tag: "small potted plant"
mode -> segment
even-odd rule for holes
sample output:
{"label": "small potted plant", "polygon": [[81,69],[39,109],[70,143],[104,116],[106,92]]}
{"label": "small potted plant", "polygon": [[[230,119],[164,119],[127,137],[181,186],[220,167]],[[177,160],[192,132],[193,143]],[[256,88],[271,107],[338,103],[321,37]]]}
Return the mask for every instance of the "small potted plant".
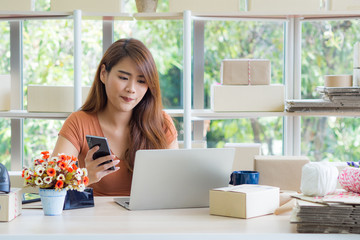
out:
{"label": "small potted plant", "polygon": [[72,190],[83,191],[89,182],[87,170],[86,168],[79,168],[77,164],[77,158],[75,157],[64,154],[59,154],[55,157],[50,157],[49,151],[43,151],[41,158],[38,158],[33,161],[33,166],[29,168],[24,168],[22,174],[25,186],[35,187],[39,187],[39,193],[45,215],[61,215],[67,190]]}

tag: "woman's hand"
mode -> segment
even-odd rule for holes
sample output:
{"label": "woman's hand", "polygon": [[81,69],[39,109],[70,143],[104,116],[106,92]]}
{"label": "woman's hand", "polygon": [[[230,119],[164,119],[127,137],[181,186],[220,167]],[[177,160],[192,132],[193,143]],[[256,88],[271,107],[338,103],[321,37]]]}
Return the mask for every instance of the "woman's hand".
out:
{"label": "woman's hand", "polygon": [[[88,172],[89,184],[89,185],[100,181],[103,177],[116,171],[120,169],[120,167],[116,167],[115,166],[116,165],[120,162],[120,160],[112,160],[116,157],[115,155],[110,155],[93,159],[93,156],[95,152],[99,149],[99,146],[96,146],[89,150],[85,158],[85,166]],[[116,170],[107,170],[112,167],[116,168],[114,169]],[[103,163],[108,161],[111,160],[111,162],[100,165]]]}

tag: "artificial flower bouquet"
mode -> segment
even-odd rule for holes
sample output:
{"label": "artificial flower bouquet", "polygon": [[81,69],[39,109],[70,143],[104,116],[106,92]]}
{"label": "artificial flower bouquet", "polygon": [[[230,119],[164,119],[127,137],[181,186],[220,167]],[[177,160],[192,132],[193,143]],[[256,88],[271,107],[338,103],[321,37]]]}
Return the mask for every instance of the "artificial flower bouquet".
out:
{"label": "artificial flower bouquet", "polygon": [[64,189],[67,190],[76,190],[82,192],[88,184],[89,180],[87,176],[88,174],[86,168],[78,168],[77,163],[77,158],[63,154],[58,154],[58,156],[50,158],[49,151],[41,151],[42,157],[34,160],[32,167],[23,169],[22,176],[24,178],[24,182],[25,186],[38,187],[44,189],[54,189],[60,191]]}

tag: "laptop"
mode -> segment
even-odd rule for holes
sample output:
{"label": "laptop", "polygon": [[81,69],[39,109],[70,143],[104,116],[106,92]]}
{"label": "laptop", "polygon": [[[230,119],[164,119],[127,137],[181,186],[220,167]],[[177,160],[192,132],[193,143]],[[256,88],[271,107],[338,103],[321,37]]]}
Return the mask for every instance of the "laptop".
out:
{"label": "laptop", "polygon": [[139,150],[136,152],[134,169],[130,197],[118,197],[114,198],[115,202],[129,210],[167,209],[180,208],[209,207],[209,190],[215,188],[228,186],[235,152],[233,148],[200,148],[198,149],[174,149],[152,150]]}

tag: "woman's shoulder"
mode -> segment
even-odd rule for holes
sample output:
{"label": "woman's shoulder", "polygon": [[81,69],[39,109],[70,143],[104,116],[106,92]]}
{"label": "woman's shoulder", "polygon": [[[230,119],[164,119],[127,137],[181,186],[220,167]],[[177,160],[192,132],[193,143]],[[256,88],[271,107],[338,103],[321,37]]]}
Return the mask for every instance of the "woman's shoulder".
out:
{"label": "woman's shoulder", "polygon": [[83,120],[96,118],[97,115],[94,113],[89,113],[81,110],[73,112],[69,115],[68,119],[79,120]]}

